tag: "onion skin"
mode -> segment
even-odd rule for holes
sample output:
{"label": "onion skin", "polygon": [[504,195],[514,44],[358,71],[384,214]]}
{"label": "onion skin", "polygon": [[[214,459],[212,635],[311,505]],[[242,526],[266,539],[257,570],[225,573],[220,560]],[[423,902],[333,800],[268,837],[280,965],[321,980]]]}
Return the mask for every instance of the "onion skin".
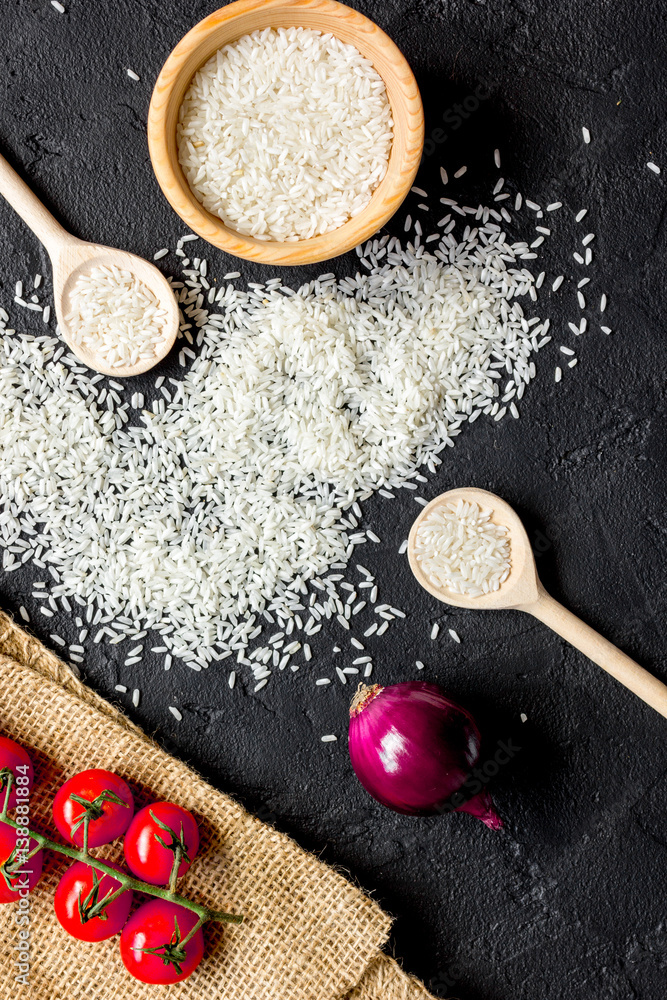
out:
{"label": "onion skin", "polygon": [[482,784],[470,774],[479,761],[481,738],[476,724],[470,713],[447,697],[439,686],[421,682],[408,682],[387,687],[361,685],[350,707],[349,751],[353,769],[364,788],[380,803],[399,813],[424,816],[453,811],[465,811],[477,817],[492,830],[504,826],[485,787],[474,793],[476,786]]}

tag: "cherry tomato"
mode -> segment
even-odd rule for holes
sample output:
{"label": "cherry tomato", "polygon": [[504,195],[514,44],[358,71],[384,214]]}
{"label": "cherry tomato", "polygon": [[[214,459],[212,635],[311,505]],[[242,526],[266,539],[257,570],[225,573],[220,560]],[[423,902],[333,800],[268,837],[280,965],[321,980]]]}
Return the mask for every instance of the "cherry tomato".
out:
{"label": "cherry tomato", "polygon": [[37,842],[31,838],[21,836],[21,828],[16,829],[0,821],[0,903],[14,902],[21,898],[18,892],[31,891],[41,878],[43,862],[43,852],[40,850],[27,861],[21,860],[25,855],[37,847]]}
{"label": "cherry tomato", "polygon": [[199,964],[203,956],[204,944],[202,929],[198,929],[183,948],[180,943],[199,920],[195,913],[174,903],[160,899],[155,899],[140,906],[132,915],[123,929],[120,941],[121,957],[127,971],[140,981],[151,984],[169,984],[179,982],[187,978]]}
{"label": "cherry tomato", "polygon": [[[28,799],[34,778],[33,765],[27,752],[18,744],[8,737],[0,736],[0,772],[5,769],[11,770],[14,776],[13,788],[10,794],[8,809],[14,809],[19,801],[24,801]],[[7,775],[0,775],[0,809],[4,803],[5,789],[7,785]]]}
{"label": "cherry tomato", "polygon": [[[94,905],[122,886],[119,881],[83,862],[75,862],[60,879],[54,895],[54,907],[57,918],[63,928],[72,936],[78,939],[91,942],[107,939],[121,931],[127,920],[133,899],[133,892],[128,889],[112,902],[98,915],[92,912]],[[120,866],[110,861],[105,862],[120,872]]]}
{"label": "cherry tomato", "polygon": [[142,808],[135,816],[124,839],[124,852],[127,863],[133,874],[151,884],[158,885],[168,884],[174,861],[176,849],[180,845],[183,859],[178,868],[179,879],[188,870],[197,853],[199,845],[199,835],[197,823],[190,812],[174,803],[160,802]]}
{"label": "cherry tomato", "polygon": [[90,815],[88,847],[97,847],[113,841],[126,831],[132,818],[134,807],[132,792],[126,782],[116,774],[102,769],[92,769],[75,774],[58,790],[53,803],[53,817],[55,825],[63,837],[82,847],[84,830],[84,815]]}

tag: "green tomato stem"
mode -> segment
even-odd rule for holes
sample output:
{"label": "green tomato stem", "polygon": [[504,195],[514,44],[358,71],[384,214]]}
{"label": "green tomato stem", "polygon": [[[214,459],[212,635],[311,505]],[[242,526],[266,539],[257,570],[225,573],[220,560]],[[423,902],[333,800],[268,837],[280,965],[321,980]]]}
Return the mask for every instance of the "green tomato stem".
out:
{"label": "green tomato stem", "polygon": [[186,936],[180,941],[180,946],[184,948],[190,940],[196,933],[200,929],[204,922],[201,916],[198,921],[192,928]]}
{"label": "green tomato stem", "polygon": [[[38,843],[25,857],[25,862],[29,861],[33,857],[42,849]],[[6,819],[4,822],[7,823]]]}
{"label": "green tomato stem", "polygon": [[[121,883],[121,888],[115,892],[113,896],[120,895],[121,891],[132,890],[169,901],[188,909],[199,917],[200,925],[209,921],[239,924],[244,921],[244,916],[213,910],[170,891],[169,889],[147,883],[113,867],[103,860],[97,858],[82,850],[57,843],[35,831],[29,830],[29,836],[37,842],[41,849],[46,849],[84,863],[112,877]],[[0,820],[15,829],[19,826],[3,812],[0,816]],[[84,843],[88,840],[84,829]]]}
{"label": "green tomato stem", "polygon": [[99,915],[113,902],[121,895],[128,890],[127,886],[121,885],[119,889],[110,892],[100,900],[99,900],[95,906],[91,907],[88,915],[88,919],[91,919]]}
{"label": "green tomato stem", "polygon": [[0,814],[0,820],[5,821],[7,815],[10,797],[14,781],[14,777],[13,772],[9,769],[3,769],[3,773],[7,774],[7,782],[3,804]]}
{"label": "green tomato stem", "polygon": [[178,872],[182,858],[182,851],[179,845],[175,847],[174,854],[174,859],[168,885],[169,892],[173,894],[176,890],[176,886],[178,878]]}

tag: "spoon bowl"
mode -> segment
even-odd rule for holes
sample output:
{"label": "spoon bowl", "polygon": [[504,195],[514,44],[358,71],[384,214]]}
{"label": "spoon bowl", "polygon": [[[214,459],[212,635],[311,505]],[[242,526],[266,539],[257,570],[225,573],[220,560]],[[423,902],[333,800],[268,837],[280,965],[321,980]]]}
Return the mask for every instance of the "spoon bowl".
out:
{"label": "spoon bowl", "polygon": [[[61,334],[71,351],[87,366],[104,374],[122,378],[140,374],[155,366],[169,353],[175,341],[179,326],[179,312],[175,297],[168,281],[155,266],[142,258],[128,252],[80,240],[69,233],[58,223],[4,158],[0,154],[0,192],[37,236],[46,248],[52,263],[55,312]],[[78,277],[96,266],[113,266],[130,272],[153,293],[159,305],[166,313],[164,334],[153,357],[139,360],[136,364],[113,367],[103,357],[84,345],[76,343],[65,318],[69,311],[72,290]]]}
{"label": "spoon bowl", "polygon": [[[413,524],[409,535],[407,552],[411,569],[420,584],[434,597],[453,606],[470,609],[502,609],[517,608],[537,600],[539,583],[534,559],[529,540],[522,522],[511,506],[499,497],[485,490],[471,487],[453,489],[437,497],[426,506]],[[424,571],[416,555],[416,536],[421,524],[431,511],[441,506],[455,504],[462,500],[493,511],[492,522],[507,529],[511,551],[511,568],[509,576],[497,590],[476,597],[458,593],[434,584]]]}
{"label": "spoon bowl", "polygon": [[[469,609],[488,610],[515,609],[531,614],[568,641],[667,719],[667,686],[656,678],[549,595],[539,580],[531,546],[523,524],[511,506],[496,495],[481,489],[470,487],[451,490],[437,497],[426,506],[414,522],[409,535],[407,552],[410,566],[417,580],[432,596],[452,606]],[[416,555],[416,540],[418,529],[429,512],[442,505],[456,503],[459,499],[492,511],[492,522],[506,528],[509,536],[511,568],[509,575],[497,590],[478,596],[467,596],[433,584],[422,568]]]}
{"label": "spoon bowl", "polygon": [[[70,237],[69,241],[62,243],[56,255],[52,255],[54,302],[57,320],[62,335],[72,352],[89,367],[104,374],[121,378],[141,374],[151,369],[169,353],[175,341],[179,325],[178,306],[169,282],[155,266],[137,255],[102,245],[89,243]],[[136,364],[115,367],[84,344],[76,342],[66,319],[71,307],[71,293],[79,277],[96,267],[114,267],[132,272],[154,295],[160,308],[166,312],[165,334],[158,346],[158,351],[153,357],[140,360]]]}

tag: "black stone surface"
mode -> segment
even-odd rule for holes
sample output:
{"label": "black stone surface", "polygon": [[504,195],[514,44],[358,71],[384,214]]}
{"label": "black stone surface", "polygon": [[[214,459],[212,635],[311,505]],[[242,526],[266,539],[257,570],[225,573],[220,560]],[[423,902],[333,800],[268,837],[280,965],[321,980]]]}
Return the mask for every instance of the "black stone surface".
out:
{"label": "black stone surface", "polygon": [[[406,490],[394,501],[370,500],[364,514],[383,544],[364,547],[363,562],[378,574],[382,597],[410,614],[405,623],[368,644],[382,683],[414,679],[416,658],[425,661],[424,679],[436,681],[477,714],[491,753],[497,740],[511,738],[523,749],[494,781],[494,796],[508,826],[495,835],[467,815],[419,820],[391,814],[365,795],[351,772],[344,739],[350,687],[315,688],[312,675],[332,674],[339,629],[316,637],[313,669],[279,675],[257,696],[243,674],[232,693],[226,683],[230,660],[199,674],[178,663],[166,674],[158,656],[124,669],[122,647],[91,647],[83,668],[87,682],[113,700],[119,681],[143,691],[138,711],[122,704],[142,726],[265,819],[349,873],[396,917],[392,951],[439,996],[478,1000],[664,1000],[667,975],[667,838],[663,797],[667,792],[667,723],[557,637],[519,613],[476,614],[444,609],[419,590],[397,549],[418,509]],[[667,97],[664,10],[661,0],[551,0],[359,0],[354,5],[380,23],[406,52],[422,87],[433,154],[425,157],[418,184],[432,192],[430,220],[439,218],[439,166],[469,168],[457,187],[468,200],[488,195],[497,176],[491,153],[499,145],[509,186],[543,205],[561,199],[565,208],[547,219],[556,233],[544,249],[545,290],[558,272],[572,279],[589,272],[589,332],[575,341],[566,323],[579,317],[572,280],[557,294],[545,293],[536,311],[551,318],[555,341],[538,359],[538,376],[522,404],[520,421],[478,422],[461,436],[438,474],[421,492],[429,498],[454,485],[475,484],[502,494],[523,515],[537,549],[540,573],[555,595],[665,681],[666,540],[664,322],[665,182],[644,166],[650,158],[667,168]],[[3,0],[0,16],[0,146],[57,215],[78,235],[150,256],[185,232],[152,178],[144,125],[152,84],[170,49],[216,2],[163,0],[65,1],[66,15],[58,14],[47,0]],[[14,281],[50,271],[44,252],[10,208],[0,202],[0,302],[27,331],[41,323],[12,303]],[[42,641],[56,630],[72,643],[78,630],[67,616],[43,620],[29,591],[44,570],[0,577],[0,601],[14,613],[23,602]],[[580,364],[554,385],[558,343],[575,345]],[[595,231],[595,262],[586,270],[572,260],[578,238]],[[207,246],[210,272],[221,275],[238,264]],[[606,290],[611,337],[600,334],[596,303]],[[412,198],[389,228],[398,235],[419,198]],[[463,120],[455,106],[477,92],[479,106]],[[531,237],[534,221],[525,212],[510,232]],[[270,271],[240,263],[244,279],[262,279]],[[333,264],[342,275],[357,268],[352,254]],[[447,627],[455,627],[464,641],[459,647],[447,639]],[[437,643],[428,638],[434,620],[444,625]],[[293,284],[322,270],[294,270]],[[167,705],[181,706],[183,723],[173,721]],[[338,744],[321,744],[319,736],[339,732]],[[590,210],[580,227],[572,219],[581,206]],[[581,125],[591,128],[592,143],[582,144]],[[125,76],[128,65],[142,76],[138,84]],[[154,373],[175,374],[173,360]],[[175,257],[159,264],[175,272]]]}

